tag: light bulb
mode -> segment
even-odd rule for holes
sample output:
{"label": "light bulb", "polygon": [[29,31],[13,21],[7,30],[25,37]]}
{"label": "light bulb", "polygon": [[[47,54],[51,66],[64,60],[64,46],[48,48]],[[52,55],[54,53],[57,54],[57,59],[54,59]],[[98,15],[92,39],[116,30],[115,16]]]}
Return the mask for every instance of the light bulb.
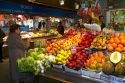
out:
{"label": "light bulb", "polygon": [[64,5],[64,0],[60,0],[59,3],[60,1],[60,5]]}

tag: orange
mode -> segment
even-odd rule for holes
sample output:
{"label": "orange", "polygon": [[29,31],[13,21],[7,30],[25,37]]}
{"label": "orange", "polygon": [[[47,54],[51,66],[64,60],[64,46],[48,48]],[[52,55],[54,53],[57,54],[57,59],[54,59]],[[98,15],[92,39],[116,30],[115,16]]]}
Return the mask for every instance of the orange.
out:
{"label": "orange", "polygon": [[113,47],[111,46],[109,46],[108,49],[108,51],[113,51]]}
{"label": "orange", "polygon": [[125,39],[122,39],[121,42],[121,44],[125,45]]}
{"label": "orange", "polygon": [[116,50],[114,51],[122,52],[124,50],[119,47],[118,47],[114,49]]}
{"label": "orange", "polygon": [[119,38],[120,40],[125,39],[125,36],[121,36],[123,35],[119,36]]}
{"label": "orange", "polygon": [[114,43],[114,40],[112,39],[108,42],[113,43]]}
{"label": "orange", "polygon": [[123,45],[122,44],[118,44],[118,48],[119,46],[122,50],[123,49]]}
{"label": "orange", "polygon": [[116,37],[114,40],[116,44],[119,44],[120,42],[120,40]]}
{"label": "orange", "polygon": [[103,56],[103,52],[99,51],[101,52],[98,52],[98,56],[100,57]]}
{"label": "orange", "polygon": [[114,48],[118,47],[117,46],[116,42],[115,44],[114,42],[111,46]]}
{"label": "orange", "polygon": [[120,36],[125,36],[125,34],[124,33],[120,33]]}
{"label": "orange", "polygon": [[125,47],[123,47],[123,52],[125,52]]}
{"label": "orange", "polygon": [[102,62],[102,58],[100,57],[98,57],[97,60],[98,62]]}

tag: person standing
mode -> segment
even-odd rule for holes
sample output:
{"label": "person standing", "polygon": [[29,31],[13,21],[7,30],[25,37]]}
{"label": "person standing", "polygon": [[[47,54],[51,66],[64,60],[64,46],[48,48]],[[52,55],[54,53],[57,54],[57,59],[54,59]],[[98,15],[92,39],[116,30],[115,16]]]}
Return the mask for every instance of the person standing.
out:
{"label": "person standing", "polygon": [[25,53],[29,46],[29,45],[28,41],[26,46],[21,38],[20,33],[20,26],[18,24],[14,24],[10,26],[10,32],[8,36],[7,42],[9,50],[9,54],[10,68],[11,75],[12,81],[13,79],[16,83],[20,83],[20,79],[21,81],[23,79],[23,75],[18,71],[17,59],[24,57],[25,57]]}
{"label": "person standing", "polygon": [[3,54],[2,50],[3,44],[4,44],[3,39],[6,35],[5,34],[1,29],[0,27],[0,62],[3,62],[2,58],[3,60]]}
{"label": "person standing", "polygon": [[41,29],[42,25],[41,20],[38,24],[38,29]]}
{"label": "person standing", "polygon": [[101,27],[101,30],[104,30],[102,29],[106,27],[106,26],[104,22],[102,21],[104,21],[104,17],[102,15],[100,16],[99,17],[99,23]]}
{"label": "person standing", "polygon": [[64,27],[62,23],[63,22],[59,22],[59,26],[57,28],[58,33],[62,35],[64,35]]}

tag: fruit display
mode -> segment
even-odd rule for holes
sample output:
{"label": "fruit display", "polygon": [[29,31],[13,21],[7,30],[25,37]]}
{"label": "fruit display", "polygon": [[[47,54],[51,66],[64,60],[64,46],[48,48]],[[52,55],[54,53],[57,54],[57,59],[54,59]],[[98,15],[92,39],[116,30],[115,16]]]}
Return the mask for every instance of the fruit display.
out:
{"label": "fruit display", "polygon": [[111,38],[108,42],[108,51],[112,51],[125,52],[125,34],[123,33],[116,33],[115,35],[111,37]]}
{"label": "fruit display", "polygon": [[72,51],[72,53],[70,57],[69,56],[67,63],[66,61],[66,66],[71,69],[79,70],[80,69],[83,67],[85,67],[85,63],[87,59],[89,54],[84,48],[85,47],[76,47],[76,51]]}
{"label": "fruit display", "polygon": [[107,61],[108,60],[108,56],[107,56],[102,52],[98,52],[91,54],[89,59],[87,61],[85,65],[88,70],[94,71],[98,71],[102,70],[103,66],[106,60]]}
{"label": "fruit display", "polygon": [[125,75],[125,65],[124,58],[121,57],[124,57],[124,54],[122,54],[119,52],[113,52],[110,56],[110,60],[104,63],[106,64],[104,65],[102,70],[103,72],[104,73],[108,75],[113,75],[121,77],[124,77]]}
{"label": "fruit display", "polygon": [[[65,68],[65,70],[71,69],[75,71],[78,70],[83,71],[85,68],[85,71],[90,71],[96,73],[110,75],[112,76],[113,75],[121,77],[124,77],[125,75],[125,53],[124,55],[125,49],[125,34],[123,33],[107,34],[100,32],[96,33],[98,32],[90,30],[83,29],[79,30],[75,29],[68,29],[63,36],[59,34],[57,34],[57,37],[58,38],[49,40],[45,39],[46,40],[41,39],[34,41],[35,45],[37,48],[28,50],[27,57],[25,58],[18,59],[17,64],[18,62],[18,67],[21,73],[22,72],[31,72],[37,75],[44,72],[47,68],[50,68],[52,64],[56,65],[57,66],[61,66]],[[101,51],[102,49],[103,51],[103,52]]]}
{"label": "fruit display", "polygon": [[66,64],[66,63],[68,59],[71,54],[71,51],[69,50],[65,50],[61,49],[57,55],[54,60],[52,60],[53,65],[54,64],[58,64],[58,65],[62,64]]}
{"label": "fruit display", "polygon": [[88,33],[84,35],[81,39],[81,42],[77,45],[82,46],[84,46],[86,48],[90,47],[91,43],[95,37],[92,33],[88,32],[86,32]]}
{"label": "fruit display", "polygon": [[46,69],[51,67],[51,62],[50,64],[49,60],[46,59],[43,53],[42,55],[41,52],[42,52],[41,49],[36,48],[34,49],[29,50],[28,55],[27,57],[23,58],[17,60],[18,66],[18,68],[20,72],[30,72],[35,74],[36,75],[37,75],[44,72],[45,70]]}
{"label": "fruit display", "polygon": [[105,35],[100,36],[100,35],[96,37],[91,44],[90,48],[92,49],[96,48],[95,49],[99,50],[103,50],[107,48],[107,44],[106,43],[107,39]]}
{"label": "fruit display", "polygon": [[80,35],[78,32],[75,36],[71,36],[67,38],[63,39],[65,38],[61,39],[57,39],[47,42],[45,46],[46,46],[46,55],[55,55],[55,56],[59,53],[57,52],[61,50],[59,49],[69,50],[72,44],[77,45],[80,41]]}

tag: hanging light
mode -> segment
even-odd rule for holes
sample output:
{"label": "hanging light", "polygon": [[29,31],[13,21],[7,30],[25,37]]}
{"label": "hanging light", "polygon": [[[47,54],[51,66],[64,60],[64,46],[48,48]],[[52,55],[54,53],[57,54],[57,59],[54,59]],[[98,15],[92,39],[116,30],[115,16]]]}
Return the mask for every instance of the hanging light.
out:
{"label": "hanging light", "polygon": [[79,9],[79,4],[77,3],[75,3],[75,9]]}
{"label": "hanging light", "polygon": [[59,0],[60,5],[64,5],[65,1],[63,0]]}

